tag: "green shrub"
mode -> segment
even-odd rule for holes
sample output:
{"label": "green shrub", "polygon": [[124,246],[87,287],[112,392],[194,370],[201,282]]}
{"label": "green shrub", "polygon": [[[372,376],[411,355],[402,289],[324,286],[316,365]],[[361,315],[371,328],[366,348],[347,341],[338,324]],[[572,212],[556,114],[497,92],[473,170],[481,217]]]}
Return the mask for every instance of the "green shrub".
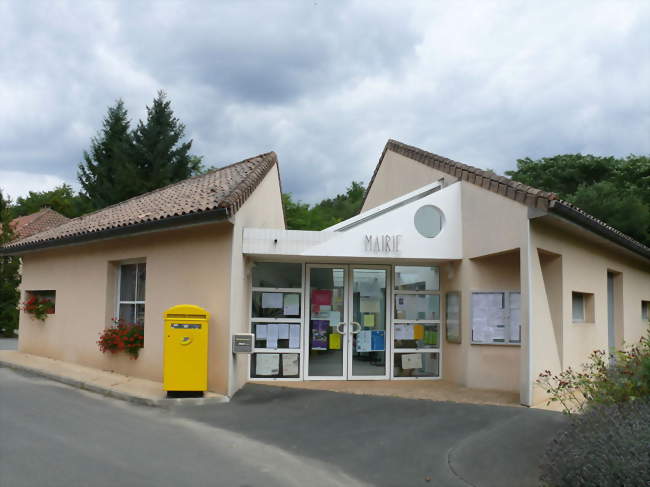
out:
{"label": "green shrub", "polygon": [[615,404],[590,406],[582,414],[573,416],[568,428],[558,435],[548,446],[541,464],[541,481],[552,487],[604,486],[647,487],[650,483],[650,399],[642,399]]}
{"label": "green shrub", "polygon": [[650,333],[636,344],[619,351],[609,354],[601,350],[594,351],[589,357],[588,361],[582,365],[582,370],[578,371],[570,367],[557,374],[547,370],[540,375],[537,382],[550,396],[549,403],[558,402],[563,406],[564,412],[569,414],[583,411],[588,405],[621,403],[645,397],[650,397]]}

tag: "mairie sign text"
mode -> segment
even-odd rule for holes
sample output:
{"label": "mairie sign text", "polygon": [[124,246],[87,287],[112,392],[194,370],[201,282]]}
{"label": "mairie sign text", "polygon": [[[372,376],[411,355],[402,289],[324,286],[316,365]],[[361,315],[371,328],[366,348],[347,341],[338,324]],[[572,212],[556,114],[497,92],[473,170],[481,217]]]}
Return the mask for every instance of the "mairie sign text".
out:
{"label": "mairie sign text", "polygon": [[400,241],[403,235],[364,235],[364,247],[366,252],[379,253],[394,253],[399,252]]}

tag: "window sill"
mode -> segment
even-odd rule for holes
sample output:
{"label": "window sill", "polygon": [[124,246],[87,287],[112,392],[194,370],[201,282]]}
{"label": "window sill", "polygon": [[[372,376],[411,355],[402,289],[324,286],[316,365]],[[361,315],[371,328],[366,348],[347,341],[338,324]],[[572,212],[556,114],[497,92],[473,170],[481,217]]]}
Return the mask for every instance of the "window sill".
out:
{"label": "window sill", "polygon": [[510,343],[490,342],[471,342],[470,345],[491,346],[497,346],[516,347],[520,347],[522,343]]}

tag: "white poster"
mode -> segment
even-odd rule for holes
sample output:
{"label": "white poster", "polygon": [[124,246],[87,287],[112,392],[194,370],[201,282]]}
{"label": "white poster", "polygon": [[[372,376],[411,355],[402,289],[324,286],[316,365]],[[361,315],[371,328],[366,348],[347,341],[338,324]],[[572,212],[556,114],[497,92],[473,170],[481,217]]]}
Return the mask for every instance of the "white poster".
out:
{"label": "white poster", "polygon": [[340,316],[340,312],[338,311],[330,311],[329,316],[330,326],[334,327],[338,325],[341,321]]}
{"label": "white poster", "polygon": [[267,334],[267,325],[265,324],[257,324],[256,327],[256,340],[266,340],[268,335]]}
{"label": "white poster", "polygon": [[282,364],[283,376],[297,376],[299,373],[299,354],[282,354]]}
{"label": "white poster", "polygon": [[277,349],[278,347],[279,328],[278,324],[268,324],[267,341],[267,348],[273,349]]}
{"label": "white poster", "polygon": [[486,342],[490,343],[496,340],[504,341],[506,331],[502,328],[498,330],[497,325],[504,325],[503,300],[503,293],[474,293],[472,296],[472,338],[474,342]]}
{"label": "white poster", "polygon": [[418,369],[422,368],[422,355],[418,353],[412,354],[403,354],[401,357],[402,369]]}
{"label": "white poster", "polygon": [[283,314],[286,316],[300,316],[299,306],[299,302],[300,294],[285,294],[283,300]]}
{"label": "white poster", "polygon": [[368,352],[372,351],[372,330],[362,330],[357,334],[356,347],[356,352]]}
{"label": "white poster", "polygon": [[289,339],[289,324],[278,324],[278,339],[282,340],[283,339]]}
{"label": "white poster", "polygon": [[256,375],[261,376],[270,376],[279,374],[279,360],[280,354],[274,353],[270,354],[256,354]]}
{"label": "white poster", "polygon": [[289,333],[289,348],[300,348],[300,324],[290,324],[289,327],[290,328]]}
{"label": "white poster", "polygon": [[262,295],[262,308],[267,309],[283,309],[283,293],[275,293],[263,292]]}
{"label": "white poster", "polygon": [[395,340],[414,340],[414,331],[413,327],[409,324],[395,324]]}

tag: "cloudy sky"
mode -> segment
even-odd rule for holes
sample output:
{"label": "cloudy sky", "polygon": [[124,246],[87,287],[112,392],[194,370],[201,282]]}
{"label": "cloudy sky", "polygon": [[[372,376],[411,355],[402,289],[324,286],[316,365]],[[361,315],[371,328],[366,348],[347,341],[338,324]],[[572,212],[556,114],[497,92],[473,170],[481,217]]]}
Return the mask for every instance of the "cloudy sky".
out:
{"label": "cloudy sky", "polygon": [[0,0],[0,187],[14,197],[67,182],[76,187],[76,169],[109,104],[122,97],[134,122],[141,118],[158,89],[166,90],[193,143],[193,152],[204,156],[207,164],[220,166],[271,150],[278,152],[284,190],[309,203],[345,190],[352,180],[368,181],[388,137],[467,163],[501,172],[514,167],[516,159],[577,152],[618,156],[650,152],[650,5],[647,1],[496,2],[388,1],[199,2],[51,2]]}

